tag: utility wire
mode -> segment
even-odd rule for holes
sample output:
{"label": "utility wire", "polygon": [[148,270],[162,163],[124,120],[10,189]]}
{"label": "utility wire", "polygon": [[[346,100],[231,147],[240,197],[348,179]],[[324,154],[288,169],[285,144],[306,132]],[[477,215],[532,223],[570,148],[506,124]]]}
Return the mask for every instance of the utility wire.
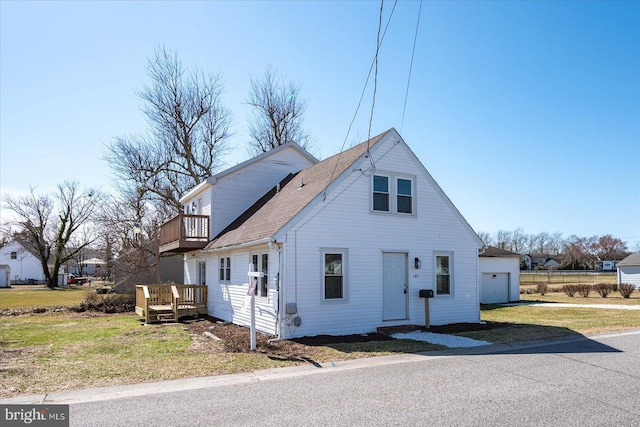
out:
{"label": "utility wire", "polygon": [[368,129],[367,142],[367,152],[369,160],[371,164],[372,171],[376,170],[375,169],[375,165],[369,151],[369,147],[372,122],[374,113],[376,97],[377,87],[378,65],[378,60],[381,41],[380,40],[380,36],[382,24],[382,17],[384,4],[384,0],[381,0],[381,3],[379,15],[379,23],[378,27],[377,38],[376,51],[374,59],[375,66],[374,73],[374,81],[372,101],[371,110]]}
{"label": "utility wire", "polygon": [[[329,181],[330,183],[336,170],[339,162],[340,156],[343,151],[351,131],[353,125],[357,117],[363,99],[365,94],[368,83],[377,60],[377,55],[379,48],[383,42],[394,12],[397,4],[399,0],[395,0],[394,4],[391,11],[383,32],[382,37],[379,37],[379,41],[377,45],[376,55],[370,66],[366,80],[363,88],[355,111],[342,144],[335,164]],[[323,197],[326,198],[326,189]],[[370,139],[368,137],[367,141]]]}
{"label": "utility wire", "polygon": [[407,84],[405,95],[403,110],[400,129],[400,133],[402,133],[408,96],[409,89],[412,71],[413,64],[418,33],[420,21],[421,12],[422,4],[422,0],[420,2],[417,20],[415,33],[414,38],[411,58]]}

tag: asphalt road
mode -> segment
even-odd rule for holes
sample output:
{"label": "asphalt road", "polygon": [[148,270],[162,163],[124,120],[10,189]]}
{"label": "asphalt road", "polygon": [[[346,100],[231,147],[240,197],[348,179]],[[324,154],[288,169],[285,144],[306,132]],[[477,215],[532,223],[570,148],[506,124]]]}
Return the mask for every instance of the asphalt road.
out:
{"label": "asphalt road", "polygon": [[71,404],[71,426],[238,426],[423,426],[427,425],[532,426],[640,426],[640,331],[621,334],[533,344],[520,348],[493,347],[489,349],[461,350],[422,356],[413,355],[345,365],[345,369],[326,367],[265,373],[261,376],[233,376],[207,386],[193,379],[191,390],[188,382],[175,383],[170,392],[161,385],[150,387],[143,395],[98,399]]}

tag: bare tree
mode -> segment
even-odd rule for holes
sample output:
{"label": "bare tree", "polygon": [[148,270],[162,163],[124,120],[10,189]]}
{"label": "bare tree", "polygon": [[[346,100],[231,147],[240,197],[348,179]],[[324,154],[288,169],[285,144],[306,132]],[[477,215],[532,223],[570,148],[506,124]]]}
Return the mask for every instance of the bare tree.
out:
{"label": "bare tree", "polygon": [[300,86],[292,83],[285,83],[283,77],[274,73],[269,66],[261,78],[251,80],[251,91],[247,103],[255,109],[249,125],[250,143],[250,151],[253,155],[265,152],[289,142],[294,142],[306,149],[310,149],[310,138],[303,128],[303,115],[306,109],[306,103],[299,98]]}
{"label": "bare tree", "polygon": [[479,231],[477,234],[480,239],[482,240],[485,245],[492,245],[493,241],[493,240],[490,233],[485,231]]}
{"label": "bare tree", "polygon": [[169,207],[173,215],[180,211],[179,196],[209,176],[221,165],[220,158],[224,151],[230,134],[231,112],[222,105],[223,80],[219,75],[204,73],[196,68],[185,70],[175,53],[169,52],[163,48],[156,49],[153,57],[148,60],[147,73],[152,83],[137,94],[143,101],[142,110],[148,120],[149,132],[147,136],[131,135],[116,137],[107,150],[105,157],[121,182],[118,188],[125,191],[138,190],[145,192],[151,199]]}
{"label": "bare tree", "polygon": [[[17,218],[12,223],[23,237],[25,242],[37,255],[42,267],[43,273],[50,288],[54,288],[57,284],[57,277],[61,265],[74,258],[76,254],[95,240],[95,234],[92,229],[87,227],[102,204],[103,195],[96,190],[80,191],[77,183],[66,182],[58,187],[58,191],[52,195],[37,195],[33,186],[28,196],[18,197],[5,196],[4,200],[7,208],[14,212]],[[49,262],[53,266],[49,270]]]}

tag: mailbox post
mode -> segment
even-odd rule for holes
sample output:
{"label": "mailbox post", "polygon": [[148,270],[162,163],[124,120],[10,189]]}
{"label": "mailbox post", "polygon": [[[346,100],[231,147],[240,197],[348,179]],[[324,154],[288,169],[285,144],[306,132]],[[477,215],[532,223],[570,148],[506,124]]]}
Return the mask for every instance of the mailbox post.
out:
{"label": "mailbox post", "polygon": [[258,285],[258,278],[264,277],[264,272],[254,272],[254,264],[249,264],[249,270],[248,274],[249,280],[249,289],[247,295],[250,296],[250,340],[250,347],[251,351],[256,351],[256,337],[255,314],[255,297],[256,289]]}
{"label": "mailbox post", "polygon": [[423,289],[419,290],[419,296],[420,298],[424,298],[425,304],[425,324],[426,328],[430,328],[430,322],[429,303],[429,299],[434,297],[434,293],[433,290],[429,289]]}

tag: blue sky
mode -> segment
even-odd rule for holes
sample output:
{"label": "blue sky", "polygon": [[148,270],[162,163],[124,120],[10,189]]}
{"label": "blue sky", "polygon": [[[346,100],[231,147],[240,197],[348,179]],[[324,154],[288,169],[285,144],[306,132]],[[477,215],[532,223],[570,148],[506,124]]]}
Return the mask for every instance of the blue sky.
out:
{"label": "blue sky", "polygon": [[[583,236],[613,234],[633,246],[640,241],[640,1],[553,1],[531,2],[487,1],[423,2],[404,123],[402,117],[419,1],[399,1],[379,55],[378,79],[372,136],[394,126],[475,230],[491,232],[522,227],[526,233],[551,232]],[[270,2],[19,2],[3,0],[0,4],[0,189],[3,194],[25,193],[30,185],[47,192],[66,179],[110,191],[112,175],[102,158],[106,146],[115,136],[147,132],[136,91],[146,85],[145,63],[158,45],[177,52],[183,63],[221,74],[225,81],[224,103],[234,113],[232,151],[224,160],[230,166],[247,159],[247,122],[251,111],[246,104],[251,78],[260,76],[269,65],[301,86],[301,97],[308,101],[305,126],[314,139],[316,156],[323,159],[341,150],[374,54],[380,2]],[[372,99],[372,80],[346,146],[366,139]],[[384,1],[383,22],[387,21],[394,2]]]}

